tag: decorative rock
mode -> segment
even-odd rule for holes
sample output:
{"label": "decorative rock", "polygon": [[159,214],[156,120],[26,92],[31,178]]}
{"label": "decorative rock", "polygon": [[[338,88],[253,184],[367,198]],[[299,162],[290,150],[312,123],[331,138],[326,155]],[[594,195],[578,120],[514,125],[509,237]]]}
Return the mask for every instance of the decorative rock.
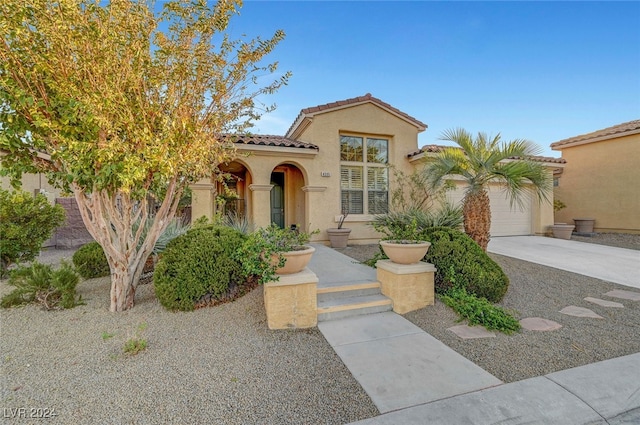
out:
{"label": "decorative rock", "polygon": [[448,330],[454,333],[459,337],[463,339],[491,338],[495,338],[496,337],[495,333],[489,331],[485,328],[481,326],[473,326],[473,327],[466,325],[459,325],[448,328]]}
{"label": "decorative rock", "polygon": [[599,299],[597,298],[587,297],[583,300],[605,307],[622,308],[624,308],[624,305],[620,303],[616,302]]}
{"label": "decorative rock", "polygon": [[597,314],[591,310],[586,308],[574,306],[569,306],[562,309],[560,313],[572,316],[579,317],[592,318],[596,318],[603,319],[603,317]]}
{"label": "decorative rock", "polygon": [[630,300],[635,301],[640,301],[640,293],[638,292],[622,290],[613,290],[603,294],[610,297]]}
{"label": "decorative rock", "polygon": [[520,320],[520,324],[524,329],[532,331],[551,331],[559,329],[563,326],[562,325],[554,321],[538,317],[533,317]]}

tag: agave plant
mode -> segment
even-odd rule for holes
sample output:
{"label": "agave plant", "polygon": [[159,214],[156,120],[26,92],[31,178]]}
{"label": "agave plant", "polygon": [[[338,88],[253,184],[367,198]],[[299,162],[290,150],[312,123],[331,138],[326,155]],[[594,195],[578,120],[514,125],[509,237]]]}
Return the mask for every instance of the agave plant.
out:
{"label": "agave plant", "polygon": [[[158,255],[165,250],[168,243],[172,240],[188,231],[192,227],[184,222],[180,217],[174,217],[160,236],[156,242],[152,251],[153,255]],[[140,239],[139,246],[145,238],[148,231],[153,221],[153,217],[152,217],[146,221],[143,230],[142,236]],[[139,222],[133,226],[133,234],[137,231],[139,224]]]}
{"label": "agave plant", "polygon": [[402,211],[393,211],[386,214],[376,216],[372,224],[376,230],[394,239],[399,239],[398,234],[414,234],[428,228],[435,227],[449,227],[455,229],[460,229],[463,223],[462,207],[457,207],[448,202],[444,202],[439,210],[431,211],[427,211],[417,208],[412,208]]}
{"label": "agave plant", "polygon": [[229,213],[223,218],[223,225],[234,229],[246,235],[252,233],[255,229],[255,224],[246,217],[248,216],[238,214],[237,210]]}

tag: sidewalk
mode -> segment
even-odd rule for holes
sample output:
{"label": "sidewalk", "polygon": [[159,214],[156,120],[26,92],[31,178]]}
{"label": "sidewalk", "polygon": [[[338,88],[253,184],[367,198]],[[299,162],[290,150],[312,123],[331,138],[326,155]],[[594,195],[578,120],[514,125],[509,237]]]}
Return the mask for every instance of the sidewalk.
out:
{"label": "sidewalk", "polygon": [[478,425],[501,424],[540,424],[559,425],[614,424],[640,424],[640,353],[529,379],[408,408],[354,423],[360,425],[428,424],[433,425],[470,424]]}

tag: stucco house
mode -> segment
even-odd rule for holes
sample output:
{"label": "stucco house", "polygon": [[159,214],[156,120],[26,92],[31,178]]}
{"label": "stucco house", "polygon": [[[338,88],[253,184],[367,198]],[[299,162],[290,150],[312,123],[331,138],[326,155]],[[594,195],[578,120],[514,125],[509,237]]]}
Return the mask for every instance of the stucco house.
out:
{"label": "stucco house", "polygon": [[574,218],[595,218],[595,232],[619,232],[640,234],[640,120],[634,120],[589,133],[551,143],[551,149],[561,151],[562,158],[566,160],[566,166],[557,177],[557,185],[554,189],[554,196],[566,204],[566,208],[556,212],[556,221],[571,223]]}
{"label": "stucco house", "polygon": [[[343,210],[350,211],[344,226],[352,229],[348,244],[362,244],[378,242],[379,236],[369,224],[375,215],[388,212],[390,193],[396,183],[388,165],[406,173],[422,168],[427,157],[434,154],[443,146],[430,145],[418,149],[418,134],[427,129],[427,124],[369,94],[362,96],[303,109],[284,136],[264,135],[248,135],[233,138],[238,152],[238,158],[219,167],[230,177],[226,189],[214,178],[203,179],[192,186],[192,218],[213,217],[220,205],[215,198],[226,197],[225,208],[247,216],[256,226],[266,226],[273,222],[288,227],[295,224],[306,230],[320,230],[313,240],[328,242],[326,229],[336,227]],[[503,191],[494,186],[490,192],[492,215],[491,236],[546,234],[554,221],[553,208],[551,202],[539,202],[535,197],[525,199],[524,208],[512,208]],[[67,245],[79,245],[87,235],[72,198],[60,199],[60,192],[49,185],[42,175],[24,175],[22,189],[32,192],[41,190],[54,202],[66,202],[73,231]],[[535,157],[549,170],[550,177],[564,167],[564,158]],[[464,186],[452,176],[458,188],[448,193],[450,201],[458,202],[462,199]],[[9,188],[9,179],[2,178],[2,187]],[[626,156],[620,154],[615,161]]]}
{"label": "stucco house", "polygon": [[[442,147],[428,146],[418,150],[418,134],[427,128],[426,124],[377,98],[367,95],[303,109],[284,136],[262,135],[251,135],[235,139],[240,157],[220,168],[231,175],[230,188],[234,193],[235,209],[242,211],[258,226],[265,226],[273,222],[286,227],[295,224],[306,230],[320,229],[320,233],[314,239],[318,241],[328,241],[326,229],[336,227],[343,209],[350,211],[344,226],[352,228],[349,244],[361,244],[375,242],[379,236],[369,225],[375,215],[387,212],[389,201],[389,192],[395,182],[387,166],[392,165],[406,174],[423,165],[426,158]],[[512,208],[503,191],[493,187],[490,194],[493,219],[491,230],[493,236],[544,234],[553,223],[553,209],[551,202],[539,202],[534,198],[525,200],[524,209]],[[210,179],[205,179],[193,186],[192,217],[213,216],[216,206],[215,198],[223,193],[221,185]],[[564,164],[564,159],[537,157],[548,168],[550,175]],[[450,199],[456,202],[462,198],[463,188],[458,182],[458,189],[450,193]]]}

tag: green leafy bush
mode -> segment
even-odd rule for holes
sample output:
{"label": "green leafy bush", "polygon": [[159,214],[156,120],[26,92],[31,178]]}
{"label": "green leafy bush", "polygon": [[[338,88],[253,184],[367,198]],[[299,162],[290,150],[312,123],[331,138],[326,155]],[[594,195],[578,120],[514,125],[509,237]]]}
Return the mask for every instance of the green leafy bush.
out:
{"label": "green leafy bush", "polygon": [[492,302],[499,302],[507,292],[509,284],[508,278],[497,263],[490,258],[471,238],[462,232],[444,227],[435,227],[422,231],[419,237],[432,243],[430,248],[425,257],[426,261],[435,265],[437,272],[435,276],[435,289],[437,293],[443,294],[449,291],[455,284],[469,292]]}
{"label": "green leafy bush", "polygon": [[156,266],[153,279],[156,295],[161,304],[169,310],[193,310],[205,297],[209,300],[222,299],[231,288],[242,284],[245,280],[241,262],[235,258],[235,252],[244,242],[246,236],[231,228],[215,226],[205,226],[192,229],[185,234],[176,238],[168,244]]}
{"label": "green leafy bush", "polygon": [[88,279],[106,276],[110,276],[110,268],[106,257],[102,248],[99,243],[94,241],[84,245],[75,252],[72,258],[73,263],[77,271],[84,279]]}
{"label": "green leafy bush", "polygon": [[510,313],[499,307],[493,305],[484,298],[479,298],[472,294],[469,294],[464,288],[458,287],[453,287],[448,293],[441,296],[441,300],[459,314],[462,318],[467,319],[470,325],[481,325],[490,330],[496,330],[508,334],[519,331],[521,327],[520,323]]}
{"label": "green leafy bush", "polygon": [[16,288],[1,299],[0,304],[3,308],[35,302],[40,303],[45,309],[64,308],[71,308],[82,303],[80,298],[76,294],[76,286],[79,281],[79,276],[68,263],[62,262],[61,267],[55,270],[49,265],[40,264],[36,261],[29,267],[21,266],[11,272],[9,277],[8,284]]}
{"label": "green leafy bush", "polygon": [[4,277],[10,264],[33,260],[39,253],[44,242],[50,238],[55,228],[62,224],[65,218],[65,211],[60,205],[51,206],[45,197],[39,194],[35,197],[28,193],[21,191],[8,191],[0,188],[0,277]]}
{"label": "green leafy bush", "polygon": [[[241,262],[245,276],[257,276],[261,285],[270,281],[277,281],[278,277],[274,272],[280,267],[284,266],[285,259],[281,252],[287,252],[305,249],[304,245],[308,243],[313,234],[319,233],[319,229],[309,233],[289,228],[281,228],[274,223],[265,228],[260,228],[250,234],[234,256]],[[272,257],[278,258],[273,262]]]}

